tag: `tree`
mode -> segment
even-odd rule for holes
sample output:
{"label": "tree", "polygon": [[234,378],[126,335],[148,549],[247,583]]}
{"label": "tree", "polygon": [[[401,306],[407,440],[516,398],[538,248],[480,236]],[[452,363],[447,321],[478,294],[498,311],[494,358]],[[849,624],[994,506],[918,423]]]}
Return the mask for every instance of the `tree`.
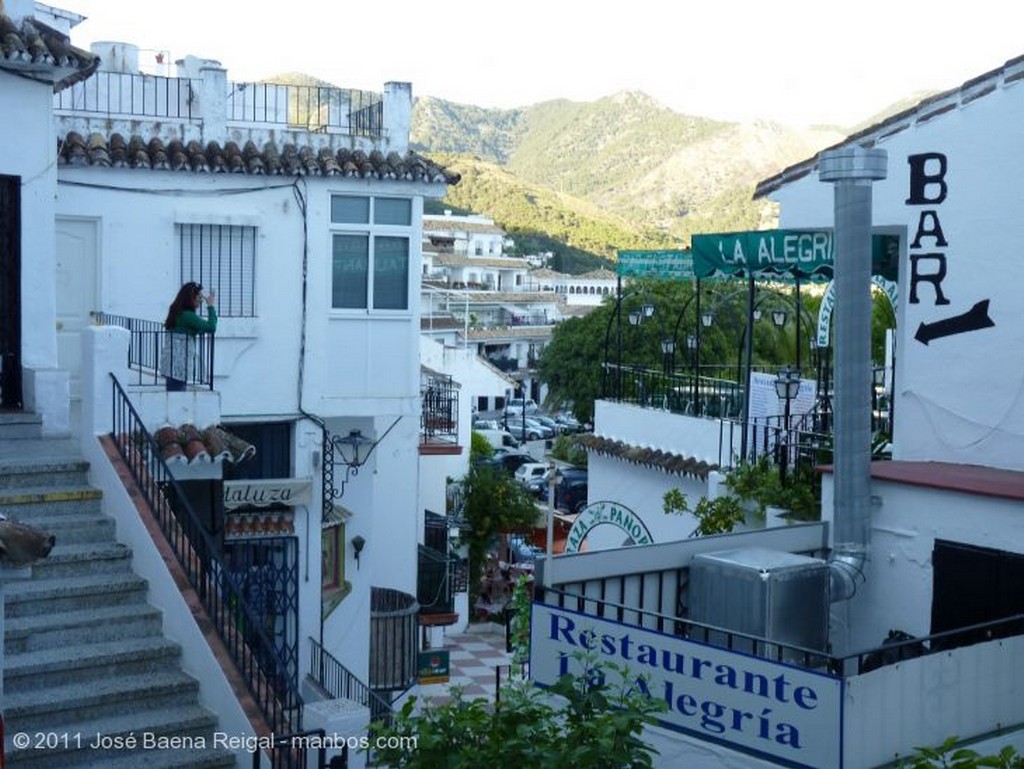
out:
{"label": "tree", "polygon": [[464,515],[466,522],[464,537],[468,545],[469,569],[468,573],[470,606],[474,605],[478,594],[482,567],[488,551],[499,532],[531,531],[538,516],[537,506],[524,488],[500,469],[484,464],[472,464],[464,480]]}

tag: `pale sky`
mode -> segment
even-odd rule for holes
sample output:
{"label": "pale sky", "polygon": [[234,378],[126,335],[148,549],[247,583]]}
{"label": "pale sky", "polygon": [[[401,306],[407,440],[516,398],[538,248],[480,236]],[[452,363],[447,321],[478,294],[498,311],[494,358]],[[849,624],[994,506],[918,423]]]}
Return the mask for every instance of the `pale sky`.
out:
{"label": "pale sky", "polygon": [[292,0],[288,1],[176,0],[160,3],[137,0],[52,0],[48,3],[89,17],[72,30],[72,42],[84,48],[97,39],[137,43],[145,57],[166,49],[172,60],[190,54],[221,61],[230,80],[246,81],[297,70],[341,87],[381,91],[386,80],[411,81],[414,96],[430,96],[476,106],[511,108],[556,98],[589,101],[624,90],[641,90],[673,110],[687,114],[736,121],[764,118],[792,125],[819,123],[854,124],[897,100],[926,90],[947,90],[1024,53],[1023,13],[1013,0],[866,0],[845,4],[823,0],[517,0],[377,0]]}

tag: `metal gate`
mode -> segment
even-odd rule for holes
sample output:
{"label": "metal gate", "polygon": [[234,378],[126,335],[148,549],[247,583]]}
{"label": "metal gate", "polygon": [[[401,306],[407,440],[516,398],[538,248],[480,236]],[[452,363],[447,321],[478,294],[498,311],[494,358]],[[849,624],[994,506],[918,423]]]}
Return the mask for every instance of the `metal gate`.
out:
{"label": "metal gate", "polygon": [[[254,611],[262,620],[264,633],[273,640],[275,651],[293,685],[298,686],[298,541],[296,537],[265,537],[257,539],[244,539],[224,542],[224,560],[228,575],[240,589]],[[277,667],[269,659],[260,665],[266,673]]]}

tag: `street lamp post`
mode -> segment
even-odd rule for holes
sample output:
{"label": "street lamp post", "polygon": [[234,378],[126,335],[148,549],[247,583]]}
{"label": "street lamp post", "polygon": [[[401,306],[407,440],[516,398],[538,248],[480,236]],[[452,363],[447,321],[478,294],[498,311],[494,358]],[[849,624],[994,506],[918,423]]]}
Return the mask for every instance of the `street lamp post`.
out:
{"label": "street lamp post", "polygon": [[780,479],[783,484],[786,480],[790,448],[790,413],[792,400],[798,396],[801,382],[801,375],[798,369],[787,366],[778,372],[775,382],[775,388],[777,396],[784,401],[784,416],[778,445],[781,450],[780,461]]}
{"label": "street lamp post", "polygon": [[[752,376],[753,336],[753,322],[760,317],[759,309],[761,304],[775,294],[767,294],[755,302],[756,285],[753,277],[748,277],[747,306],[748,310],[747,319],[741,338],[741,349],[737,366],[737,380],[742,370],[744,385],[743,396],[741,444],[741,455],[742,461],[747,461],[748,441],[750,414],[750,392]],[[772,323],[778,328],[784,327],[787,319],[786,310],[772,309],[771,314]]]}

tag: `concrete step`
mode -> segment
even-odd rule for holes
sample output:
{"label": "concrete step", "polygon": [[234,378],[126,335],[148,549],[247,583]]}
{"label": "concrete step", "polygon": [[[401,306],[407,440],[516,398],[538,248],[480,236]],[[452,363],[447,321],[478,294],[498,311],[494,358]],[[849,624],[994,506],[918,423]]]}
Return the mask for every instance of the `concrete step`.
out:
{"label": "concrete step", "polygon": [[55,648],[6,655],[4,674],[4,693],[36,691],[53,686],[106,680],[115,675],[137,675],[164,672],[179,664],[180,646],[162,637],[134,638]]}
{"label": "concrete step", "polygon": [[162,634],[162,613],[156,608],[140,602],[133,602],[107,607],[94,607],[75,611],[59,612],[13,617],[6,620],[4,636],[4,649],[7,654],[24,653],[48,648],[72,646],[88,643],[114,641],[119,639],[152,637]]}
{"label": "concrete step", "polygon": [[5,596],[5,617],[9,621],[13,618],[55,612],[63,612],[96,607],[103,607],[134,602],[143,603],[148,591],[148,582],[132,572],[118,573],[100,573],[70,578],[35,579],[11,581],[4,586]]}
{"label": "concrete step", "polygon": [[42,417],[32,412],[16,411],[2,411],[0,415],[0,440],[10,440],[37,439],[41,437]]}
{"label": "concrete step", "polygon": [[[197,705],[151,709],[123,709],[121,714],[83,720],[67,721],[55,720],[38,734],[44,747],[36,748],[31,744],[37,733],[29,732],[30,746],[22,749],[13,746],[12,735],[18,733],[16,726],[9,723],[6,730],[7,762],[8,769],[48,769],[54,767],[111,767],[114,760],[123,760],[130,755],[134,758],[133,766],[143,769],[151,769],[156,765],[151,750],[146,749],[147,743],[157,747],[159,738],[177,737],[179,746],[188,743],[211,748],[217,720],[211,712]],[[132,736],[137,742],[130,748]]]}
{"label": "concrete step", "polygon": [[35,516],[72,515],[81,513],[94,514],[101,512],[102,494],[100,490],[86,486],[50,487],[40,487],[13,488],[0,491],[0,513],[19,521],[32,525]]}
{"label": "concrete step", "polygon": [[[146,750],[141,756],[139,751],[131,751],[116,757],[109,757],[99,762],[77,763],[70,765],[78,769],[138,769],[141,765],[148,769],[236,769],[236,760],[234,754],[223,749],[212,746],[216,744],[212,736],[203,742],[207,747],[175,748]],[[247,761],[242,766],[251,766],[251,761]],[[11,764],[12,769],[22,766]]]}
{"label": "concrete step", "polygon": [[131,570],[132,551],[128,546],[115,542],[105,542],[62,545],[58,535],[57,544],[46,558],[36,561],[32,566],[33,579],[48,580],[59,577],[68,578],[90,574],[118,572],[127,572]]}
{"label": "concrete step", "polygon": [[135,676],[124,676],[80,684],[50,687],[44,689],[6,694],[4,714],[8,727],[27,732],[36,730],[47,731],[52,723],[75,723],[118,715],[125,712],[127,703],[134,709],[150,708],[159,709],[196,704],[199,688],[198,681],[177,669]]}
{"label": "concrete step", "polygon": [[38,460],[27,454],[16,458],[0,459],[0,490],[31,487],[82,486],[86,485],[89,463],[84,460],[71,457],[65,459],[53,458]]}
{"label": "concrete step", "polygon": [[116,526],[113,518],[101,513],[82,513],[70,515],[46,515],[41,513],[31,518],[32,526],[55,535],[57,541],[61,546],[66,545],[107,542],[113,542],[116,537]]}

